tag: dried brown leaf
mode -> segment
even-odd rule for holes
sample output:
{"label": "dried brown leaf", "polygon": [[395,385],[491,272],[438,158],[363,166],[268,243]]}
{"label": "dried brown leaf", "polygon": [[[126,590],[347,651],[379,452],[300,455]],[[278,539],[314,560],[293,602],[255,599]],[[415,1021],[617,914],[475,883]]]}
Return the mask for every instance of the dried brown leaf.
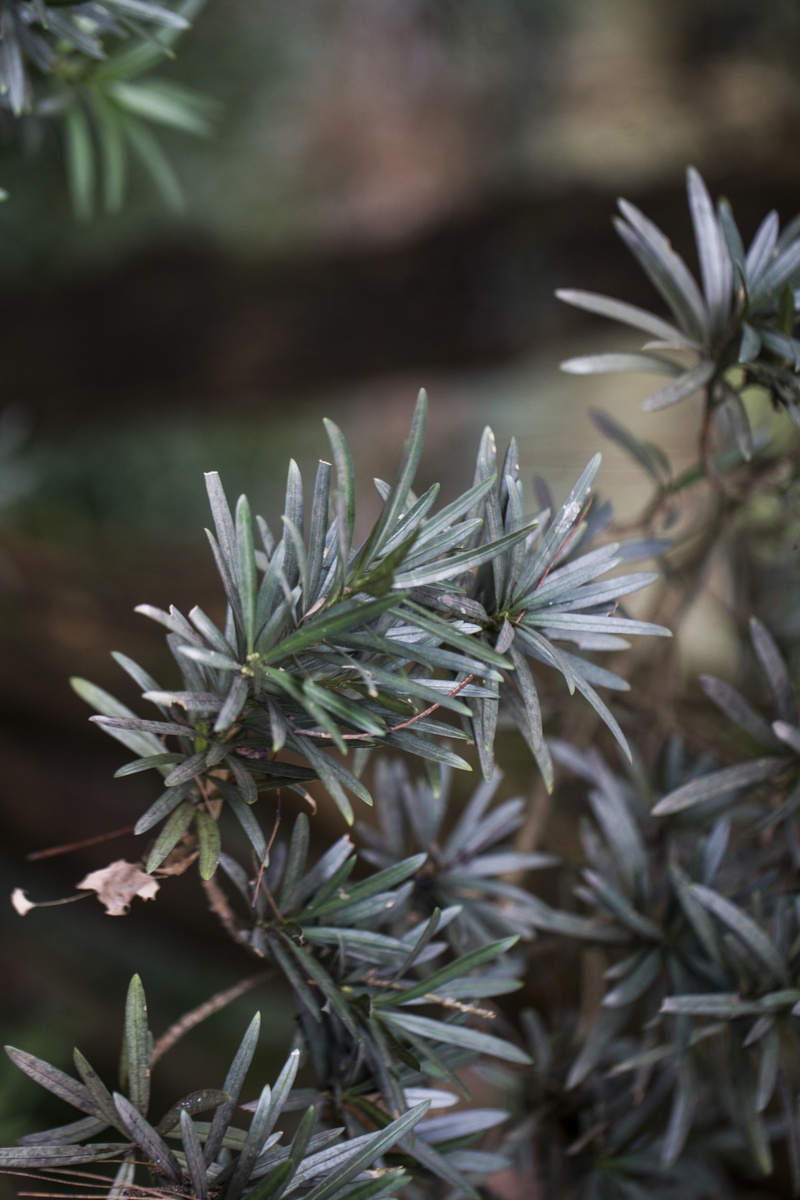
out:
{"label": "dried brown leaf", "polygon": [[80,890],[91,890],[96,892],[108,915],[117,916],[125,915],[133,898],[138,896],[144,899],[153,899],[161,886],[153,877],[143,872],[138,864],[117,860],[104,868],[90,873],[77,885]]}

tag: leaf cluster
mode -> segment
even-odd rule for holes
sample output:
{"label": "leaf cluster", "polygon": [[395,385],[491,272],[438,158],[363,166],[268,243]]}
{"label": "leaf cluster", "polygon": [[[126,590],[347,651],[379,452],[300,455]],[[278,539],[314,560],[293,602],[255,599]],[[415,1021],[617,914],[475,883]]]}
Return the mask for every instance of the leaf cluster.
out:
{"label": "leaf cluster", "polygon": [[84,4],[54,0],[6,0],[0,32],[0,106],[9,110],[14,118],[60,125],[70,193],[75,215],[85,219],[92,215],[99,187],[104,209],[116,213],[124,202],[130,158],[137,159],[167,204],[179,208],[184,204],[180,184],[151,127],[160,126],[204,137],[213,131],[216,108],[214,102],[176,83],[150,75],[166,59],[174,56],[172,47],[202,7],[203,0],[181,0],[175,5],[155,0],[99,0]]}
{"label": "leaf cluster", "polygon": [[781,231],[775,210],[764,219],[747,250],[728,202],[723,198],[715,208],[700,174],[691,167],[687,174],[687,189],[701,275],[701,287],[666,237],[637,207],[622,199],[615,228],[670,310],[670,320],[628,303],[570,288],[556,293],[564,302],[622,323],[650,335],[639,353],[603,353],[572,358],[562,364],[562,369],[577,374],[622,371],[645,372],[668,377],[668,382],[646,399],[643,407],[649,411],[661,410],[704,390],[708,412],[723,416],[742,457],[749,460],[754,448],[748,415],[742,397],[748,387],[757,386],[800,427],[800,340],[794,336],[797,323],[797,287],[800,283],[800,218],[795,218]]}
{"label": "leaf cluster", "polygon": [[[100,688],[78,679],[72,685],[97,710],[96,723],[139,756],[117,774],[153,769],[163,777],[164,790],[135,825],[139,834],[167,820],[147,859],[147,871],[156,870],[192,826],[199,843],[201,875],[213,876],[220,854],[219,806],[231,810],[262,862],[267,842],[251,807],[261,793],[287,787],[306,795],[306,783],[320,779],[348,822],[353,822],[350,794],[369,804],[372,797],[359,776],[367,753],[380,744],[424,758],[434,768],[470,769],[468,762],[441,743],[453,739],[476,743],[485,778],[494,772],[493,747],[501,705],[512,715],[551,787],[552,767],[543,735],[542,707],[532,665],[554,667],[572,691],[580,691],[627,750],[624,734],[595,687],[626,688],[620,677],[556,643],[571,642],[584,651],[622,649],[629,634],[666,634],[664,627],[616,615],[618,600],[655,579],[648,572],[603,578],[626,557],[616,543],[583,552],[593,524],[583,519],[600,456],[591,462],[554,518],[525,519],[515,445],[506,454],[501,485],[490,431],[482,439],[474,483],[464,494],[431,516],[439,489],[436,483],[419,498],[411,491],[425,433],[427,403],[423,392],[393,484],[377,483],[384,507],[363,543],[355,544],[355,486],[350,452],[338,427],[326,422],[339,486],[333,493],[331,463],[319,463],[305,535],[305,492],[296,464],[290,466],[279,538],[242,495],[232,513],[217,475],[206,477],[215,530],[207,531],[227,603],[222,626],[197,607],[186,618],[176,609],[138,608],[168,629],[168,645],[182,674],[182,687],[165,691],[144,669],[121,653],[114,657],[158,710],[158,719],[141,718]],[[653,553],[648,544],[628,547],[630,555]],[[460,724],[442,720],[439,713],[460,717]],[[355,749],[352,768],[344,760]]]}
{"label": "leaf cluster", "polygon": [[[308,1106],[290,1143],[280,1146],[284,1134],[275,1128],[283,1113],[298,1107],[293,1087],[299,1066],[299,1051],[292,1051],[273,1086],[265,1085],[254,1105],[250,1128],[244,1131],[231,1123],[258,1040],[260,1017],[254,1017],[231,1064],[222,1089],[203,1089],[180,1099],[155,1125],[147,1121],[153,1039],[148,1028],[144,993],[138,976],[133,976],[127,997],[120,1092],[110,1092],[78,1049],[74,1058],[80,1081],[32,1055],[7,1046],[10,1059],[33,1080],[88,1116],[78,1121],[23,1138],[19,1149],[0,1149],[0,1165],[7,1170],[50,1169],[97,1162],[118,1162],[111,1193],[122,1195],[144,1168],[152,1183],[159,1180],[201,1200],[210,1194],[231,1200],[250,1195],[256,1200],[278,1200],[282,1196],[300,1195],[318,1200],[377,1200],[391,1195],[409,1179],[401,1168],[373,1168],[389,1148],[405,1139],[430,1107],[427,1099],[367,1135],[341,1142],[342,1129],[318,1128],[314,1108]],[[122,1139],[114,1142],[90,1141],[110,1128]],[[197,1113],[214,1112],[210,1122],[196,1120]]]}

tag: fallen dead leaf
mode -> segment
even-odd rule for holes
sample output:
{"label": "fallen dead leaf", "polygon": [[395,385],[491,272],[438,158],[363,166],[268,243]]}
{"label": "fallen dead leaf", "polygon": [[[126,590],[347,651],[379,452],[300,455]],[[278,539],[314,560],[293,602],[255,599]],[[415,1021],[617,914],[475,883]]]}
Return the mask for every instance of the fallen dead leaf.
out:
{"label": "fallen dead leaf", "polygon": [[13,890],[11,897],[11,902],[16,912],[20,915],[24,915],[37,905],[28,899],[25,892],[20,887]]}
{"label": "fallen dead leaf", "polygon": [[154,899],[160,884],[151,876],[143,872],[138,864],[117,860],[106,867],[88,874],[77,886],[80,890],[91,890],[96,892],[108,915],[117,916],[125,915],[128,911],[131,900],[138,895],[143,899]]}

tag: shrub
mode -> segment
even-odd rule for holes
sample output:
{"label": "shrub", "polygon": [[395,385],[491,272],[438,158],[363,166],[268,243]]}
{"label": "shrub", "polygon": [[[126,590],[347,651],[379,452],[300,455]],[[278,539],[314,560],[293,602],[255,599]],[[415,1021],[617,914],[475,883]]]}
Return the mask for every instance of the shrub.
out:
{"label": "shrub", "polygon": [[[800,424],[795,282],[800,278],[800,222],[781,233],[770,213],[746,253],[728,204],[713,207],[699,174],[689,171],[688,189],[702,278],[701,288],[662,233],[624,201],[618,229],[671,311],[670,321],[620,301],[569,290],[561,299],[649,334],[642,352],[591,355],[564,364],[569,371],[644,370],[671,376],[644,404],[650,410],[703,395],[696,463],[676,476],[665,453],[600,413],[596,424],[649,475],[654,492],[629,537],[591,494],[600,459],[596,455],[559,509],[539,485],[541,512],[528,510],[514,441],[500,458],[490,429],[482,437],[471,487],[439,510],[436,487],[413,493],[428,407],[421,394],[394,482],[375,481],[384,506],[365,539],[357,541],[353,466],[343,433],[327,421],[332,463],[321,461],[308,506],[298,468],[290,465],[282,523],[274,533],[241,496],[232,512],[217,475],[206,477],[214,528],[208,535],[226,604],[221,626],[201,611],[139,609],[165,627],[179,682],[165,689],[125,655],[114,656],[158,713],[141,717],[86,680],[73,681],[99,725],[135,755],[117,774],[154,770],[161,785],[135,830],[150,837],[140,863],[117,862],[81,881],[115,914],[195,863],[209,908],[243,952],[263,960],[266,973],[200,1006],[154,1044],[138,976],[128,990],[118,1093],[75,1051],[75,1078],[20,1050],[8,1049],[14,1064],[84,1115],[0,1152],[6,1170],[52,1172],[98,1162],[98,1183],[116,1197],[165,1191],[224,1200],[493,1194],[498,1171],[535,1172],[547,1197],[722,1196],[741,1179],[772,1175],[778,1189],[800,1194],[800,915],[794,882],[800,862],[800,725],[792,675],[798,622],[768,598],[796,586],[792,505],[797,479],[796,436],[782,414]],[[282,978],[296,1001],[295,1042],[275,1085],[262,1088],[248,1129],[232,1123],[259,1032],[255,1017],[222,1084],[180,1099],[159,1119],[149,1117],[150,1069],[187,1029],[253,984]],[[731,648],[731,672],[753,697],[710,675],[685,694],[679,674],[675,635],[703,586],[711,559],[725,556],[736,585],[728,605],[743,639]],[[538,821],[558,801],[586,812],[560,857],[536,849],[525,799],[495,800],[502,779],[494,761],[498,730],[517,730],[527,747]],[[375,817],[313,858],[305,808],[287,831],[278,800],[290,790],[314,810],[321,787],[349,824],[374,803]],[[483,779],[459,805],[451,776],[474,765]],[[649,585],[650,621],[628,614],[624,599]],[[550,902],[524,885],[530,870],[547,870]],[[570,946],[582,966],[582,995],[564,977]],[[477,1079],[497,1098],[493,1108],[476,1108],[468,1096]],[[779,413],[750,427],[761,394]],[[629,563],[657,558],[659,572],[629,571]],[[527,983],[526,1007],[507,1000]],[[17,892],[18,911],[35,906]]]}

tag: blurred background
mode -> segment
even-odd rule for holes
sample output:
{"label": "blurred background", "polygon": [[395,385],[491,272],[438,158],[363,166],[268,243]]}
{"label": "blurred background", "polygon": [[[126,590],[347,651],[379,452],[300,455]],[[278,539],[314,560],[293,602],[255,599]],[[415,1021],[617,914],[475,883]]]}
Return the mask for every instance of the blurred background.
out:
{"label": "blurred background", "polygon": [[[800,6],[789,0],[402,0],[210,0],[161,74],[202,91],[223,104],[216,135],[207,142],[168,133],[161,139],[187,194],[186,212],[172,215],[136,174],[124,213],[79,224],[71,214],[59,144],[0,130],[0,181],[11,197],[0,209],[0,671],[3,897],[19,885],[41,900],[71,895],[78,878],[117,857],[138,858],[142,848],[131,836],[33,864],[27,853],[127,826],[156,794],[148,776],[112,781],[126,753],[92,727],[66,679],[80,673],[134,704],[135,693],[108,654],[122,649],[168,685],[169,671],[158,629],[131,611],[140,602],[220,612],[215,576],[202,529],[207,520],[202,471],[219,469],[231,499],[244,490],[270,522],[279,514],[288,458],[295,456],[307,478],[328,449],[320,418],[331,416],[350,438],[365,506],[374,505],[371,476],[390,477],[421,385],[431,396],[431,425],[419,483],[442,479],[444,500],[470,483],[480,429],[489,422],[502,446],[516,434],[527,482],[540,472],[559,501],[600,442],[587,414],[600,407],[666,447],[677,466],[688,460],[698,414],[689,405],[647,417],[638,410],[649,381],[620,375],[583,379],[560,375],[558,361],[574,353],[630,345],[624,334],[555,301],[555,286],[581,287],[652,306],[655,298],[610,226],[617,195],[627,196],[666,230],[694,268],[684,190],[685,166],[694,163],[715,195],[728,194],[746,239],[771,206],[787,221],[800,207]],[[136,902],[123,927],[92,899],[17,917],[4,898],[1,1009],[3,1038],[66,1067],[76,1041],[102,1071],[113,1071],[126,981],[141,969],[157,1034],[184,1011],[252,969],[216,930],[192,874],[166,883],[156,904]],[[256,1003],[272,1023],[277,1061],[292,1036],[292,1010],[287,997],[262,991],[241,1000],[175,1049],[159,1071],[165,1096],[217,1082]],[[37,1088],[0,1065],[4,1142],[33,1127]],[[608,444],[599,486],[624,518],[635,513],[644,485],[634,468]],[[724,671],[724,645],[700,636],[686,641],[687,664]],[[316,827],[323,840],[345,831],[331,816]]]}

